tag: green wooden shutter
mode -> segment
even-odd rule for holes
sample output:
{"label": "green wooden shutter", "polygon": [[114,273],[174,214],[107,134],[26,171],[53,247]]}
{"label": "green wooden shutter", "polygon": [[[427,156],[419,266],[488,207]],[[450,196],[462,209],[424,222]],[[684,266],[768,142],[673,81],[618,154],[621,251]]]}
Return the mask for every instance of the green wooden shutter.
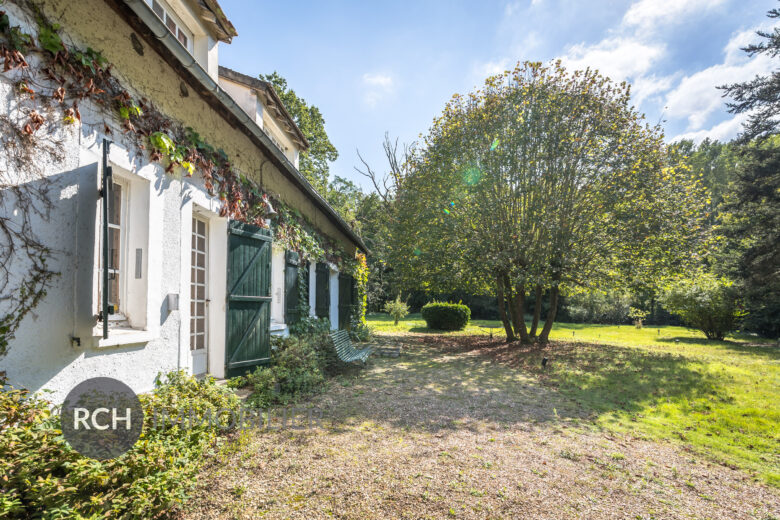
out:
{"label": "green wooden shutter", "polygon": [[299,302],[299,279],[298,274],[299,268],[299,256],[297,252],[287,251],[285,254],[285,323],[289,325],[297,323],[300,319]]}
{"label": "green wooden shutter", "polygon": [[271,236],[269,230],[231,220],[229,228],[227,287],[228,291],[226,334],[226,377],[231,377],[250,371],[256,366],[270,362],[270,316],[271,294],[270,286],[271,272]]}
{"label": "green wooden shutter", "polygon": [[330,275],[328,266],[324,263],[317,263],[316,268],[316,287],[315,314],[321,318],[329,318],[330,302],[330,292],[329,281]]}
{"label": "green wooden shutter", "polygon": [[339,275],[339,281],[338,328],[341,329],[345,329],[349,328],[351,317],[353,310],[353,286],[354,284],[352,275],[341,273]]}

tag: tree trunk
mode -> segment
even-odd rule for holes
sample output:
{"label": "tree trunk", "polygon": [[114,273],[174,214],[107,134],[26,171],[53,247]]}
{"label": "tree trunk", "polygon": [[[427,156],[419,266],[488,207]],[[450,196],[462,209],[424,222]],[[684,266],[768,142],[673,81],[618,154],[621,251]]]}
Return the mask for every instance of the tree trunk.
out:
{"label": "tree trunk", "polygon": [[506,310],[503,280],[501,276],[497,276],[497,293],[498,305],[500,317],[505,329],[507,342],[515,341],[515,337],[513,331],[512,326],[508,317]]}
{"label": "tree trunk", "polygon": [[529,336],[531,338],[535,338],[541,312],[542,286],[537,283],[535,290],[535,301],[533,319]]}
{"label": "tree trunk", "polygon": [[547,343],[548,341],[549,334],[553,325],[557,311],[558,295],[559,290],[557,286],[553,286],[550,290],[550,305],[544,326],[538,340],[541,343]]}
{"label": "tree trunk", "polygon": [[527,329],[524,321],[525,303],[525,290],[524,285],[520,284],[515,287],[515,292],[512,299],[512,316],[514,327],[515,336],[519,337],[520,341],[523,343],[528,343],[529,339]]}

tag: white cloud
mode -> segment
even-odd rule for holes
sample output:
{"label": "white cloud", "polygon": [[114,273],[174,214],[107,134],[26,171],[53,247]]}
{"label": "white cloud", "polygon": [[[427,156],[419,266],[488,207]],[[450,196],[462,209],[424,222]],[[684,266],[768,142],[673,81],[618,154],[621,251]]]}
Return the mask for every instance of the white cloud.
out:
{"label": "white cloud", "polygon": [[395,88],[395,82],[392,76],[386,74],[374,73],[366,73],[362,75],[363,96],[363,100],[366,105],[371,108],[375,107],[381,100],[392,94]]}
{"label": "white cloud", "polygon": [[477,65],[475,68],[474,73],[478,79],[483,80],[487,77],[503,73],[513,67],[510,64],[508,59],[504,58],[499,60],[491,61]]}
{"label": "white cloud", "polygon": [[614,37],[605,39],[593,45],[579,44],[569,47],[562,59],[566,66],[575,69],[584,69],[588,67],[597,69],[603,74],[614,80],[619,81],[643,75],[662,57],[665,51],[665,46],[660,43],[645,43],[636,39],[620,37]]}
{"label": "white cloud", "polygon": [[631,96],[632,102],[636,105],[640,105],[644,100],[652,97],[667,91],[671,88],[675,78],[674,75],[658,77],[655,75],[637,77],[632,83]]}
{"label": "white cloud", "polygon": [[749,80],[758,74],[763,74],[772,69],[771,59],[765,55],[760,55],[750,58],[738,48],[755,39],[755,28],[734,35],[724,49],[724,61],[683,78],[677,87],[668,94],[666,103],[668,116],[678,118],[688,118],[688,132],[698,131],[706,124],[709,117],[724,106],[723,93],[716,86]]}
{"label": "white cloud", "polygon": [[678,141],[682,139],[690,139],[697,143],[702,142],[706,137],[714,140],[727,141],[736,136],[742,130],[742,125],[748,118],[747,114],[739,114],[708,129],[703,129],[691,132],[687,132],[676,136],[671,141]]}
{"label": "white cloud", "polygon": [[623,19],[623,24],[627,26],[633,26],[645,31],[650,30],[661,24],[667,24],[671,22],[678,22],[685,17],[695,13],[714,8],[724,3],[724,0],[640,0],[630,6]]}
{"label": "white cloud", "polygon": [[[521,0],[507,3],[504,9],[504,13],[506,17],[510,17],[519,12],[526,9],[529,5],[528,0]],[[530,7],[534,7],[540,5],[543,0],[530,0]]]}

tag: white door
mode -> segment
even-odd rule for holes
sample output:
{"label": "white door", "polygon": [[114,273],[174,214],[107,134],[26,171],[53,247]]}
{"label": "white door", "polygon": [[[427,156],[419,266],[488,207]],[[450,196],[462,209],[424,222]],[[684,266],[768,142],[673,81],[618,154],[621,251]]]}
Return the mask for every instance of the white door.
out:
{"label": "white door", "polygon": [[190,348],[192,360],[192,374],[204,374],[207,370],[208,328],[208,281],[207,260],[208,226],[206,221],[194,216],[192,220],[191,285],[191,310],[190,333]]}

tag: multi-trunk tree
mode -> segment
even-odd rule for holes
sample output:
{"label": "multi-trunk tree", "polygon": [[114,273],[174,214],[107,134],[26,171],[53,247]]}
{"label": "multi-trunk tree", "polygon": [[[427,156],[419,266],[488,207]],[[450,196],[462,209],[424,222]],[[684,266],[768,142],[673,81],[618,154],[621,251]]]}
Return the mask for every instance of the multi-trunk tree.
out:
{"label": "multi-trunk tree", "polygon": [[[592,70],[568,72],[557,62],[548,67],[526,62],[510,72],[487,79],[484,87],[466,96],[455,95],[431,128],[397,192],[392,238],[393,262],[407,274],[407,284],[438,290],[462,289],[496,294],[507,340],[546,342],[554,321],[560,290],[573,285],[587,285],[613,278],[635,279],[656,270],[679,269],[698,237],[700,187],[686,169],[671,163],[658,128],[648,126],[630,104],[630,87],[614,83]],[[533,291],[536,295],[530,332],[524,320],[526,294]],[[549,294],[550,306],[542,327],[540,313],[541,294]]]}

